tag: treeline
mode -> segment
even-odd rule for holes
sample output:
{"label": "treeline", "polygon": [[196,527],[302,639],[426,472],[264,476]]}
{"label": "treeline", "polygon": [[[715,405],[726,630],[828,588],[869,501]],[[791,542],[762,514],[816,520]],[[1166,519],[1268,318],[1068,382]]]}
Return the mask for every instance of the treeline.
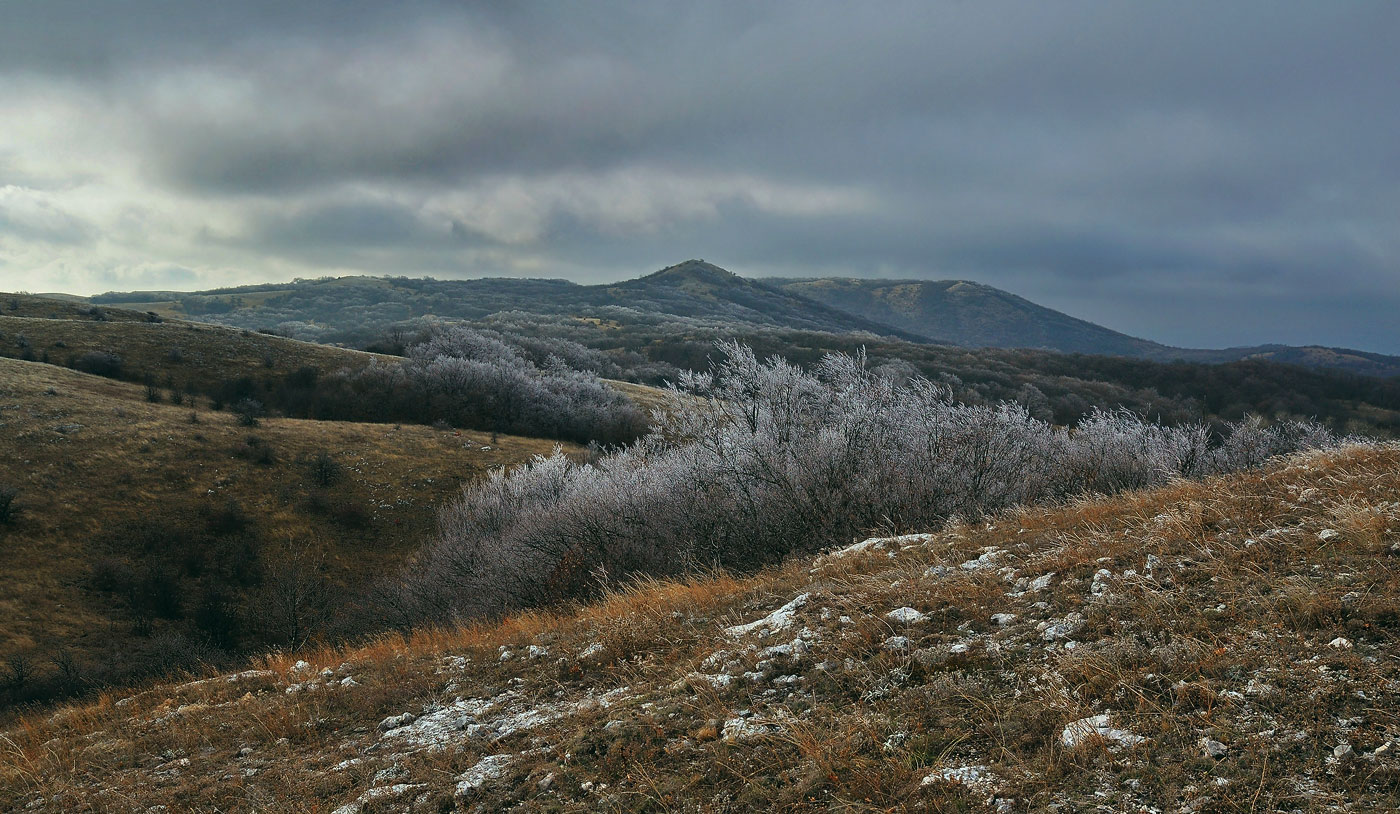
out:
{"label": "treeline", "polygon": [[537,340],[512,341],[501,334],[456,326],[431,334],[407,348],[404,362],[374,363],[358,371],[340,371],[322,381],[316,410],[318,418],[376,421],[445,422],[460,427],[588,443],[615,444],[632,441],[646,431],[647,419],[631,401],[599,379],[595,370],[607,371],[612,367],[604,355],[570,343],[543,343]]}
{"label": "treeline", "polygon": [[609,582],[641,575],[671,575],[714,566],[749,569],[847,541],[877,527],[893,531],[935,529],[952,518],[976,518],[1014,505],[1159,484],[1174,476],[1199,476],[1258,466],[1272,455],[1335,444],[1335,436],[1316,423],[1240,421],[1218,435],[1202,424],[1165,427],[1121,410],[1093,412],[1071,431],[1037,420],[1022,404],[970,405],[955,400],[950,388],[923,378],[901,379],[873,370],[864,355],[828,355],[809,372],[780,359],[760,361],[750,349],[735,343],[724,346],[724,359],[705,373],[683,374],[669,409],[654,432],[589,464],[556,453],[508,473],[498,471],[441,514],[441,533],[403,577],[384,589],[384,605],[402,625],[476,617],[590,594]]}
{"label": "treeline", "polygon": [[21,335],[13,345],[20,359],[58,363],[86,373],[145,384],[148,400],[193,406],[197,397],[208,398],[212,409],[237,411],[251,424],[264,415],[331,420],[434,424],[583,443],[615,444],[633,441],[646,430],[647,417],[627,398],[601,379],[621,374],[612,355],[568,340],[514,335],[459,326],[429,325],[418,331],[394,330],[381,338],[379,350],[400,354],[405,358],[327,372],[309,365],[284,373],[244,374],[201,386],[175,375],[184,363],[178,346],[170,349],[163,368],[135,367],[114,350],[91,350],[56,360],[46,351],[37,355]]}

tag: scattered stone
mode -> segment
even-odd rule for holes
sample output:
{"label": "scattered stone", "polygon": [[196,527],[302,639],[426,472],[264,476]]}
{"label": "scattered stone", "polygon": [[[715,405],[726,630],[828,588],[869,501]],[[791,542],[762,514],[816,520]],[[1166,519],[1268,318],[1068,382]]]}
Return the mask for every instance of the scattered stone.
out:
{"label": "scattered stone", "polygon": [[354,800],[334,810],[333,814],[361,814],[369,804],[380,800],[397,799],[411,792],[427,788],[426,784],[419,784],[398,784],[390,786],[369,789]]}
{"label": "scattered stone", "polygon": [[1225,757],[1229,748],[1226,744],[1208,737],[1204,737],[1199,741],[1204,753],[1208,757],[1219,759]]}
{"label": "scattered stone", "polygon": [[911,642],[909,638],[905,636],[891,636],[884,640],[882,644],[883,649],[899,652],[905,652],[911,649]]}
{"label": "scattered stone", "polygon": [[959,767],[947,768],[936,771],[924,777],[921,783],[921,787],[925,787],[939,783],[943,783],[968,786],[989,785],[996,782],[997,776],[984,765],[971,765]]}
{"label": "scattered stone", "polygon": [[1341,537],[1340,533],[1335,529],[1329,528],[1321,531],[1317,534],[1317,538],[1321,541],[1329,541]]}
{"label": "scattered stone", "polygon": [[960,567],[965,570],[978,570],[993,565],[998,558],[1007,553],[1005,550],[993,547],[975,559],[964,562]]}
{"label": "scattered stone", "polygon": [[1072,722],[1063,729],[1061,736],[1061,742],[1065,747],[1073,749],[1092,737],[1098,737],[1118,745],[1131,746],[1144,742],[1146,738],[1125,730],[1112,728],[1110,714],[1099,714]]}
{"label": "scattered stone", "polygon": [[733,626],[726,629],[726,633],[731,636],[741,636],[756,631],[763,631],[763,635],[768,635],[791,626],[795,620],[796,611],[805,606],[810,596],[810,593],[803,593],[765,617],[750,623]]}
{"label": "scattered stone", "polygon": [[1245,695],[1254,697],[1265,698],[1271,697],[1277,694],[1277,689],[1270,684],[1252,678],[1246,685],[1244,692]]}
{"label": "scattered stone", "polygon": [[997,613],[990,617],[992,622],[999,627],[1007,627],[1019,617],[1013,613]]}
{"label": "scattered stone", "polygon": [[1355,755],[1353,747],[1349,744],[1340,744],[1333,749],[1331,757],[1332,761],[1338,764],[1344,764],[1348,763],[1353,759]]}
{"label": "scattered stone", "polygon": [[1063,619],[1039,623],[1038,628],[1042,634],[1042,638],[1046,641],[1053,641],[1061,639],[1066,639],[1075,634],[1085,626],[1086,622],[1082,614],[1075,612],[1070,612]]}
{"label": "scattered stone", "polygon": [[1354,645],[1352,641],[1344,637],[1338,637],[1329,642],[1329,646],[1336,649],[1352,649]]}
{"label": "scattered stone", "polygon": [[391,731],[411,724],[416,720],[416,716],[410,712],[405,712],[399,715],[390,716],[382,720],[378,727],[380,731],[385,732]]}
{"label": "scattered stone", "polygon": [[732,718],[724,722],[721,733],[722,738],[727,742],[737,742],[751,740],[765,735],[774,734],[782,731],[782,727],[775,723],[757,721],[741,713],[741,716]]}
{"label": "scattered stone", "polygon": [[479,789],[488,782],[502,776],[513,760],[515,755],[507,754],[498,754],[483,758],[462,774],[458,776],[454,795],[459,799],[469,796]]}
{"label": "scattered stone", "polygon": [[897,624],[911,625],[925,622],[928,618],[927,614],[922,613],[911,607],[906,606],[891,611],[885,615],[886,619]]}
{"label": "scattered stone", "polygon": [[1030,591],[1035,592],[1046,590],[1050,585],[1053,579],[1056,574],[1053,572],[1036,578],[1030,582],[1028,587]]}

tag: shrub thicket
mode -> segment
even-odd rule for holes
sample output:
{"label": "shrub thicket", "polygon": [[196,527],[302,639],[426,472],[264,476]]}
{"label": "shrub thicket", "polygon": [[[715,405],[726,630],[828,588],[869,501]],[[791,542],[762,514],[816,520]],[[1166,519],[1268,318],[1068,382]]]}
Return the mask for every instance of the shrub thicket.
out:
{"label": "shrub thicket", "polygon": [[508,473],[498,471],[442,513],[440,536],[385,599],[407,622],[480,615],[590,593],[603,581],[708,567],[750,568],[843,542],[874,527],[929,530],[954,517],[973,518],[1021,503],[1159,484],[1174,476],[1195,476],[1256,466],[1272,454],[1335,443],[1331,434],[1317,424],[1239,422],[1218,438],[1200,425],[1169,427],[1143,421],[1127,411],[1095,411],[1073,431],[1049,425],[1018,404],[968,405],[955,401],[947,387],[918,378],[901,381],[868,369],[863,356],[830,355],[808,373],[778,358],[763,363],[746,347],[729,343],[725,361],[704,373],[684,375],[655,431],[631,445],[580,465],[559,452]]}

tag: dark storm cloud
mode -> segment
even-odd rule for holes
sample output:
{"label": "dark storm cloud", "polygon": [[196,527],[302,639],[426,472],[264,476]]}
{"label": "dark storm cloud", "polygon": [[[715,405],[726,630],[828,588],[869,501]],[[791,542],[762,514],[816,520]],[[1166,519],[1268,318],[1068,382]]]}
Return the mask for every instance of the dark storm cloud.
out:
{"label": "dark storm cloud", "polygon": [[[292,276],[302,267],[381,273],[517,273],[597,279],[627,276],[696,255],[744,272],[973,278],[1153,339],[1192,345],[1323,341],[1400,352],[1400,339],[1383,326],[1400,303],[1400,141],[1400,64],[1393,45],[1400,7],[1390,3],[927,3],[487,4],[414,2],[84,3],[8,3],[0,16],[0,99],[29,123],[0,148],[0,179],[31,228],[57,228],[56,211],[102,231],[89,265],[106,269],[148,260],[198,268],[210,282],[234,267],[246,278]],[[0,252],[25,235],[0,219]],[[38,180],[69,194],[34,203]],[[44,256],[15,248],[5,268]],[[84,263],[77,250],[58,269]]]}

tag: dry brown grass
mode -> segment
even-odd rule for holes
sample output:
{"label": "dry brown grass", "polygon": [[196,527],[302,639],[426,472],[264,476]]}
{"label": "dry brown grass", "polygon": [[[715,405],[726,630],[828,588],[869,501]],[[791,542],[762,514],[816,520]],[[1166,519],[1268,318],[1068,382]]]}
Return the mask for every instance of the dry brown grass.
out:
{"label": "dry brown grass", "polygon": [[[367,647],[271,656],[253,665],[270,671],[251,678],[150,687],[138,694],[22,720],[0,739],[0,806],[61,811],[139,810],[155,804],[188,811],[325,811],[375,789],[405,783],[401,797],[363,810],[722,811],[979,811],[983,810],[1250,811],[1394,810],[1400,802],[1400,763],[1389,744],[1400,732],[1400,567],[1400,446],[1304,455],[1261,472],[1009,514],[987,523],[958,525],[906,547],[789,563],[756,575],[641,584],[590,605],[522,615],[496,624],[382,637]],[[456,699],[497,699],[502,711],[564,710],[536,725],[497,736],[452,729],[437,750],[414,751],[376,730],[384,716],[449,709]],[[1148,740],[1131,747],[1097,736],[1069,749],[1059,741],[1066,724],[1096,713]],[[770,636],[725,634],[724,627],[762,617],[802,592],[810,595],[790,628]],[[295,659],[354,678],[358,687],[308,689]],[[476,789],[453,793],[464,773],[491,755],[507,755],[503,769]],[[907,604],[929,617],[911,626],[889,621],[887,611]],[[995,776],[985,784],[936,774],[971,766]],[[792,658],[758,651],[799,639],[808,643]],[[1199,742],[1206,736],[1228,745],[1224,758],[1206,757]],[[1045,625],[1078,619],[1063,636],[1049,636]],[[988,567],[963,567],[989,550],[1000,550]],[[1354,757],[1328,760],[1339,743],[1352,746]],[[910,638],[906,651],[884,646],[894,634]],[[1004,626],[991,619],[996,612],[1018,615]],[[1051,574],[1042,591],[1028,583]]]}
{"label": "dry brown grass", "polygon": [[[252,428],[240,426],[234,415],[146,402],[141,387],[40,364],[0,358],[0,481],[20,488],[18,518],[0,533],[5,565],[0,574],[0,658],[21,650],[69,648],[91,664],[150,640],[133,636],[118,604],[86,587],[92,563],[105,557],[131,562],[141,555],[129,549],[128,533],[156,527],[178,529],[204,522],[234,502],[265,541],[309,541],[325,555],[332,583],[347,591],[395,568],[435,530],[435,509],[467,483],[495,467],[508,466],[549,451],[554,442],[502,436],[492,445],[487,435],[421,427],[271,418]],[[344,475],[326,488],[313,482],[307,461],[319,451],[328,451]],[[272,463],[258,462],[265,449]]]}
{"label": "dry brown grass", "polygon": [[20,297],[21,310],[11,311],[6,303],[15,296],[0,294],[0,356],[19,358],[24,351],[16,340],[23,335],[29,351],[39,360],[46,352],[49,362],[60,365],[89,351],[113,352],[121,357],[126,375],[137,380],[147,374],[163,386],[167,379],[182,389],[188,385],[201,392],[209,392],[222,382],[246,376],[258,379],[280,379],[302,367],[312,366],[324,372],[365,366],[377,355],[209,324],[170,320],[157,323],[148,322],[142,312],[100,308],[107,320],[98,322],[89,314],[87,305],[34,297]]}

